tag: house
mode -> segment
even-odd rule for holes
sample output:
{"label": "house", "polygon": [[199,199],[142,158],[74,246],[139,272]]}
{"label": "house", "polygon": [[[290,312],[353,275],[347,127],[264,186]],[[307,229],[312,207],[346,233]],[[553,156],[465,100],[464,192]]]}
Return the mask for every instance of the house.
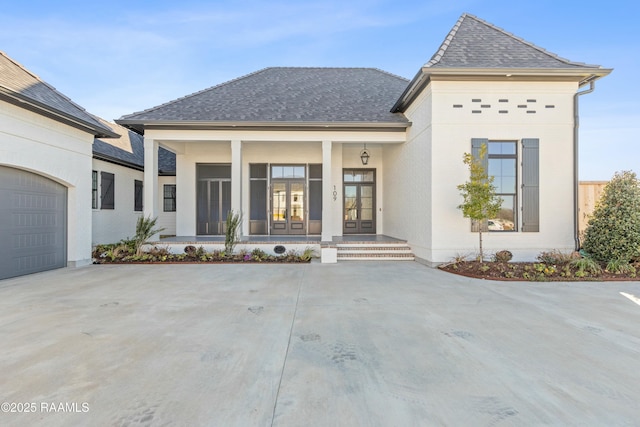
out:
{"label": "house", "polygon": [[474,226],[459,212],[460,196],[456,186],[468,180],[468,172],[462,161],[464,152],[477,153],[482,143],[488,146],[487,164],[504,204],[498,218],[491,218],[485,243],[487,250],[512,250],[516,259],[533,259],[541,250],[572,250],[578,242],[577,197],[578,97],[593,90],[596,80],[612,72],[600,66],[568,61],[472,15],[462,14],[436,53],[410,81],[374,68],[268,68],[149,109],[121,117],[116,122],[144,136],[144,215],[158,216],[162,191],[157,179],[160,147],[176,154],[176,194],[175,233],[179,236],[223,235],[227,210],[243,212],[242,236],[317,236],[326,243],[340,235],[382,234],[406,240],[418,258],[429,263],[442,263],[461,253],[474,253],[478,241]]}
{"label": "house", "polygon": [[95,137],[118,137],[115,133],[65,96],[11,59],[0,51],[0,279],[62,267],[83,265],[91,262],[91,166],[92,144]]}
{"label": "house", "polygon": [[[143,214],[143,191],[144,149],[142,136],[117,124],[98,119],[102,125],[112,130],[120,138],[108,138],[96,137],[93,144],[92,175],[92,244],[111,243],[134,236],[137,219]],[[163,193],[157,208],[158,226],[164,229],[162,234],[175,235],[175,155],[160,148],[158,160],[158,186]]]}

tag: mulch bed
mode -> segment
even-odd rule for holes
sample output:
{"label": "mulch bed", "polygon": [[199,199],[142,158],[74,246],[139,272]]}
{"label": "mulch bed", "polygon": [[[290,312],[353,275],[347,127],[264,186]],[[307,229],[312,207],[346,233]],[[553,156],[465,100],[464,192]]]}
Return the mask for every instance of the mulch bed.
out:
{"label": "mulch bed", "polygon": [[604,270],[596,274],[585,272],[583,276],[575,267],[567,265],[549,265],[541,263],[521,262],[498,262],[460,261],[438,266],[442,270],[451,273],[479,279],[483,279],[507,281],[639,281],[640,279],[630,275],[610,273]]}

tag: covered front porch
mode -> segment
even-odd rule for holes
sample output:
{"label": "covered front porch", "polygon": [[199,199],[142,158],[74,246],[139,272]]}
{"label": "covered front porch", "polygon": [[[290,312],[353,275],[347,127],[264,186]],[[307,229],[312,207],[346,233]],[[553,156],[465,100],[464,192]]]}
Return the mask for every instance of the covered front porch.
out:
{"label": "covered front porch", "polygon": [[[272,236],[279,241],[292,242],[295,236],[303,236],[311,242],[332,242],[335,235],[368,233],[375,235],[384,233],[383,187],[384,171],[383,154],[384,146],[402,144],[405,140],[404,126],[390,129],[360,129],[356,131],[316,130],[300,130],[295,132],[240,130],[229,131],[192,129],[178,132],[152,129],[145,131],[145,165],[156,165],[159,146],[176,153],[175,232],[177,236],[196,236],[214,244],[217,235],[224,235],[226,213],[230,210],[242,214],[240,233],[244,240],[260,241],[257,237]],[[144,179],[144,216],[156,217],[162,207],[156,174],[157,168],[146,167]],[[362,159],[361,154],[366,146],[368,165]]]}

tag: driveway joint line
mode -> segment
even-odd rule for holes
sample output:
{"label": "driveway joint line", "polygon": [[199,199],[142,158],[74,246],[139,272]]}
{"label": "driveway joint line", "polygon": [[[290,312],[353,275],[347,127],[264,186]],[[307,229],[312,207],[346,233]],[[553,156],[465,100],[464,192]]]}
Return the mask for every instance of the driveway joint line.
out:
{"label": "driveway joint line", "polygon": [[302,272],[298,284],[298,291],[295,304],[294,312],[292,318],[286,350],[283,362],[273,407],[272,418],[270,426],[273,426],[275,418],[276,410],[279,398],[280,391],[288,357],[291,343],[292,339],[292,335],[297,315],[298,306],[304,277],[305,275],[306,268],[302,270]]}

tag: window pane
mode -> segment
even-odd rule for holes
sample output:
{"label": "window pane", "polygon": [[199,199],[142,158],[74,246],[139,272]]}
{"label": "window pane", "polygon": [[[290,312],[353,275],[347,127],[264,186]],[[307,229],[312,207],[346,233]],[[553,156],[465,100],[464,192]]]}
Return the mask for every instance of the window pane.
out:
{"label": "window pane", "polygon": [[250,164],[250,178],[267,178],[267,165],[265,164]]}
{"label": "window pane", "polygon": [[293,177],[296,178],[304,178],[305,176],[305,167],[303,166],[298,166],[294,167]]}
{"label": "window pane", "polygon": [[488,171],[489,175],[494,177],[494,183],[497,193],[516,193],[516,160],[513,158],[509,158],[505,159],[501,158],[496,159],[490,157],[489,162]]}
{"label": "window pane", "polygon": [[250,220],[267,220],[267,184],[266,180],[254,180],[250,182]]}
{"label": "window pane", "polygon": [[309,165],[309,178],[312,179],[322,179],[322,164],[313,164]]}
{"label": "window pane", "polygon": [[309,220],[322,220],[322,181],[309,181]]}
{"label": "window pane", "polygon": [[488,147],[488,155],[516,155],[516,142],[489,142]]}
{"label": "window pane", "polygon": [[272,166],[271,170],[272,178],[283,178],[284,176],[283,166]]}
{"label": "window pane", "polygon": [[515,195],[499,195],[503,200],[502,207],[497,217],[495,218],[489,219],[488,227],[490,231],[511,231],[515,230]]}
{"label": "window pane", "polygon": [[198,179],[230,178],[231,178],[231,164],[197,164],[197,175]]}
{"label": "window pane", "polygon": [[272,216],[273,221],[286,221],[286,206],[287,202],[286,197],[286,184],[277,182],[272,185]]}
{"label": "window pane", "polygon": [[362,181],[371,182],[375,181],[374,180],[373,175],[373,171],[366,171],[362,173]]}

